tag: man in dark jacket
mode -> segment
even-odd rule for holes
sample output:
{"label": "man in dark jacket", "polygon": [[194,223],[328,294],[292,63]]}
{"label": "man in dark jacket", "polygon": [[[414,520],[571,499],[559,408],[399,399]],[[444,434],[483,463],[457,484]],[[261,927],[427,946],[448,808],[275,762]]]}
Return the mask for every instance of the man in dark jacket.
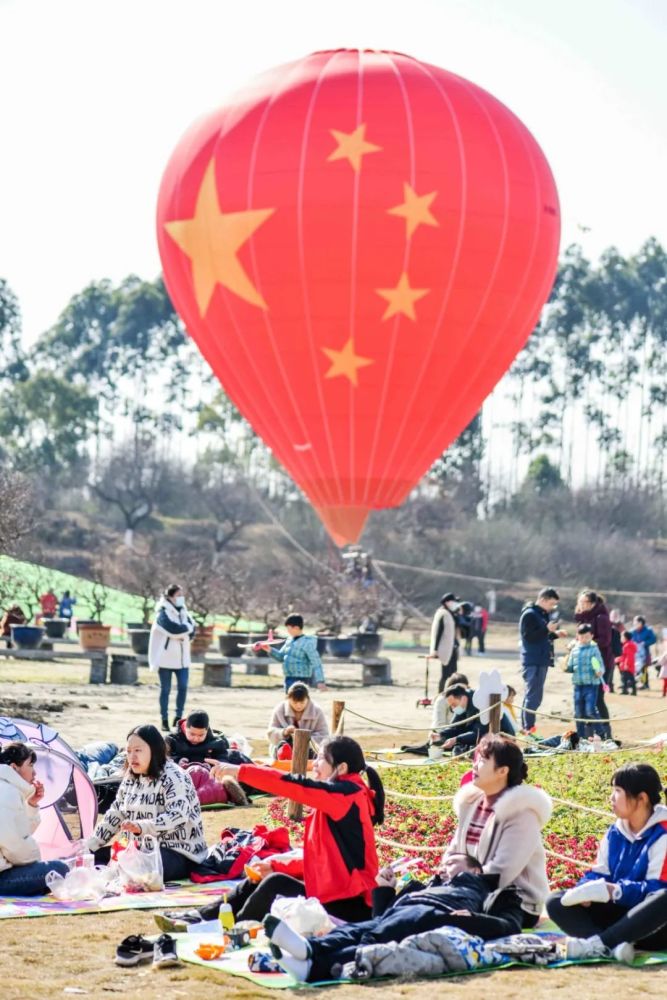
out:
{"label": "man in dark jacket", "polygon": [[498,874],[482,874],[480,865],[474,858],[461,854],[452,854],[446,859],[441,876],[437,875],[425,885],[413,882],[396,897],[395,877],[390,869],[383,869],[378,875],[379,886],[373,892],[374,918],[357,924],[348,923],[319,938],[306,939],[292,931],[274,917],[265,918],[265,928],[281,964],[300,979],[312,982],[332,979],[339,975],[341,967],[355,958],[356,949],[361,945],[403,940],[409,936],[451,925],[487,940],[521,932],[521,900],[512,887],[498,891]]}
{"label": "man in dark jacket", "polygon": [[[229,761],[229,742],[222,733],[216,733],[211,730],[208,714],[204,711],[193,711],[186,718],[178,721],[174,730],[165,737],[169,755],[176,762],[186,760],[190,763],[204,763],[207,758],[223,761]],[[236,760],[231,760],[232,764],[241,762]]]}
{"label": "man in dark jacket", "polygon": [[559,593],[554,588],[543,588],[539,593],[535,602],[527,604],[522,610],[519,623],[521,661],[525,690],[522,712],[522,723],[524,731],[531,732],[535,729],[535,710],[539,709],[543,699],[544,686],[548,669],[554,664],[554,642],[557,637],[563,637],[568,634],[559,628],[556,612],[559,600]]}

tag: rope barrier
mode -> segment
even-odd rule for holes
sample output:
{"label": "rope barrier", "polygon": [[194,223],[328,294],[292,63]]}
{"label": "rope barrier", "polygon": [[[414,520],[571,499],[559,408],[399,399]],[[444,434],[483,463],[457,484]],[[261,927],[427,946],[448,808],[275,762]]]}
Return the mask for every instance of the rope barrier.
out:
{"label": "rope barrier", "polygon": [[542,717],[565,723],[570,722],[593,723],[613,723],[637,720],[663,714],[667,711],[667,705],[654,711],[630,716],[624,716],[610,717],[609,719],[593,718],[580,718],[568,716],[559,716],[533,709],[527,710],[532,714]]}
{"label": "rope barrier", "polygon": [[584,870],[590,870],[592,863],[582,862],[545,848],[545,852],[546,854],[569,863]]}
{"label": "rope barrier", "polygon": [[[424,732],[429,732],[433,729],[431,725],[418,728],[414,727],[398,726],[395,724],[389,724],[376,720],[372,719],[350,709],[346,705],[344,712],[370,723],[376,725],[399,732],[405,731]],[[479,720],[484,712],[488,712],[499,703],[496,702],[491,704],[485,709],[470,716],[466,716],[462,721],[452,721],[447,725],[447,729],[466,726],[471,722]]]}
{"label": "rope barrier", "polygon": [[[667,710],[667,704],[657,710],[630,716],[621,716],[611,717],[607,720],[598,718],[581,718],[570,716],[556,715],[538,710],[530,709],[531,714],[563,723],[573,722],[588,723],[615,723],[642,719],[664,714]],[[388,724],[368,717],[351,709],[346,706],[344,711],[366,722],[399,732],[405,731],[424,732],[431,731],[432,725],[421,727],[402,726],[394,724]],[[480,711],[474,715],[466,717],[462,722],[452,721],[447,728],[465,725],[480,718],[483,713]],[[494,706],[490,705],[487,711]]]}
{"label": "rope barrier", "polygon": [[452,801],[454,797],[453,795],[438,796],[432,796],[414,795],[406,793],[397,792],[393,790],[385,788],[385,796],[390,798],[414,800],[415,801]]}
{"label": "rope barrier", "polygon": [[[375,566],[384,566],[404,570],[409,570],[427,575],[480,582],[492,584],[507,588],[527,590],[533,594],[536,589],[535,582],[510,581],[499,578],[491,578],[480,576],[463,574],[421,566],[417,566],[384,560],[374,559]],[[607,587],[600,586],[599,591],[608,594],[631,597],[667,598],[667,593],[655,592],[644,592],[617,590]],[[581,588],[563,584],[558,587],[559,591],[576,594],[580,592]]]}
{"label": "rope barrier", "polygon": [[[422,845],[421,846],[404,844],[387,838],[376,836],[376,841],[384,845],[396,848],[402,851],[420,853],[444,853],[444,847],[434,847]],[[591,867],[591,863],[582,862],[546,848],[545,853],[550,856],[569,863],[583,870],[589,870]]]}
{"label": "rope barrier", "polygon": [[568,806],[575,809],[603,817],[609,820],[615,821],[616,817],[613,813],[592,807],[585,806],[570,800],[566,800],[550,795],[553,802],[559,804]]}
{"label": "rope barrier", "polygon": [[393,840],[384,837],[376,836],[376,841],[387,846],[396,847],[403,851],[411,851],[419,853],[425,852],[442,854],[444,851],[444,847],[439,847],[419,846],[402,844]]}

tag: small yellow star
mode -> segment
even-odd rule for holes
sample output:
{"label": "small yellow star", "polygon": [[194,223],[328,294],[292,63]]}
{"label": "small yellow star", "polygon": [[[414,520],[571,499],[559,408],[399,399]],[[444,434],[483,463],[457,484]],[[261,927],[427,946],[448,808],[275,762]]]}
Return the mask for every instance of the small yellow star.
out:
{"label": "small yellow star", "polygon": [[238,250],[276,209],[252,210],[224,213],[219,208],[213,158],[206,169],[197,197],[194,217],[165,223],[166,231],[192,262],[192,277],[197,305],[201,316],[205,316],[215,288],[218,283],[244,300],[263,309],[267,309],[266,303],[246,273],[237,256]]}
{"label": "small yellow star", "polygon": [[431,289],[418,289],[410,287],[407,272],[403,272],[396,287],[391,289],[376,289],[377,294],[386,299],[389,304],[382,318],[386,320],[399,313],[404,315],[416,322],[416,316],[414,308],[414,303],[424,297]]}
{"label": "small yellow star", "polygon": [[406,234],[409,239],[420,224],[424,224],[439,227],[438,221],[430,211],[430,206],[437,195],[437,190],[424,195],[418,195],[408,183],[404,183],[404,202],[401,204],[387,210],[388,214],[404,217],[406,221]]}
{"label": "small yellow star", "polygon": [[353,338],[349,338],[341,350],[337,350],[329,348],[321,348],[332,363],[330,368],[325,374],[325,378],[332,378],[345,375],[356,388],[358,381],[357,369],[373,364],[375,360],[355,354]]}
{"label": "small yellow star", "polygon": [[366,125],[362,124],[350,134],[331,129],[330,131],[338,144],[337,148],[327,158],[328,162],[346,158],[348,159],[355,172],[359,172],[361,165],[361,159],[363,155],[381,150],[383,148],[365,140]]}

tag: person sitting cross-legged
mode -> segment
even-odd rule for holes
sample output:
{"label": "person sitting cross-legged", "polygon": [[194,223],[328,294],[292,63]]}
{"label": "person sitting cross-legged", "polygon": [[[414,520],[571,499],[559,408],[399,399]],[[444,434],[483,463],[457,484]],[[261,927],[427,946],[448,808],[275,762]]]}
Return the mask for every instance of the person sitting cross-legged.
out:
{"label": "person sitting cross-legged", "polygon": [[[310,731],[312,740],[318,747],[329,735],[329,728],[322,710],[319,705],[312,700],[307,685],[302,682],[294,682],[288,690],[285,698],[274,710],[267,733],[271,758],[290,759],[295,729],[305,729]],[[309,757],[314,758],[314,752],[309,749]]]}
{"label": "person sitting cross-legged", "polygon": [[615,958],[619,961],[633,961],[635,946],[647,950],[667,951],[667,807],[660,803],[663,791],[660,774],[648,764],[636,763],[622,766],[613,775],[610,801],[617,820],[608,830],[601,842],[596,863],[573,889],[552,894],[547,901],[547,910],[551,919],[568,935],[567,956],[572,959]]}

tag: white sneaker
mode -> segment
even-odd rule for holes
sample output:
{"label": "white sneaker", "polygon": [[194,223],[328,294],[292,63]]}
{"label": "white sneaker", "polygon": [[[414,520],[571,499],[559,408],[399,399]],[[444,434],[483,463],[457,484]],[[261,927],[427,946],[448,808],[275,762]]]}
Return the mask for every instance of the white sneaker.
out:
{"label": "white sneaker", "polygon": [[629,942],[623,942],[612,949],[612,955],[616,961],[631,965],[633,963],[635,956],[635,950],[634,945]]}
{"label": "white sneaker", "polygon": [[566,943],[566,955],[567,959],[572,960],[598,958],[606,958],[610,957],[610,952],[597,935],[589,938],[567,938]]}

